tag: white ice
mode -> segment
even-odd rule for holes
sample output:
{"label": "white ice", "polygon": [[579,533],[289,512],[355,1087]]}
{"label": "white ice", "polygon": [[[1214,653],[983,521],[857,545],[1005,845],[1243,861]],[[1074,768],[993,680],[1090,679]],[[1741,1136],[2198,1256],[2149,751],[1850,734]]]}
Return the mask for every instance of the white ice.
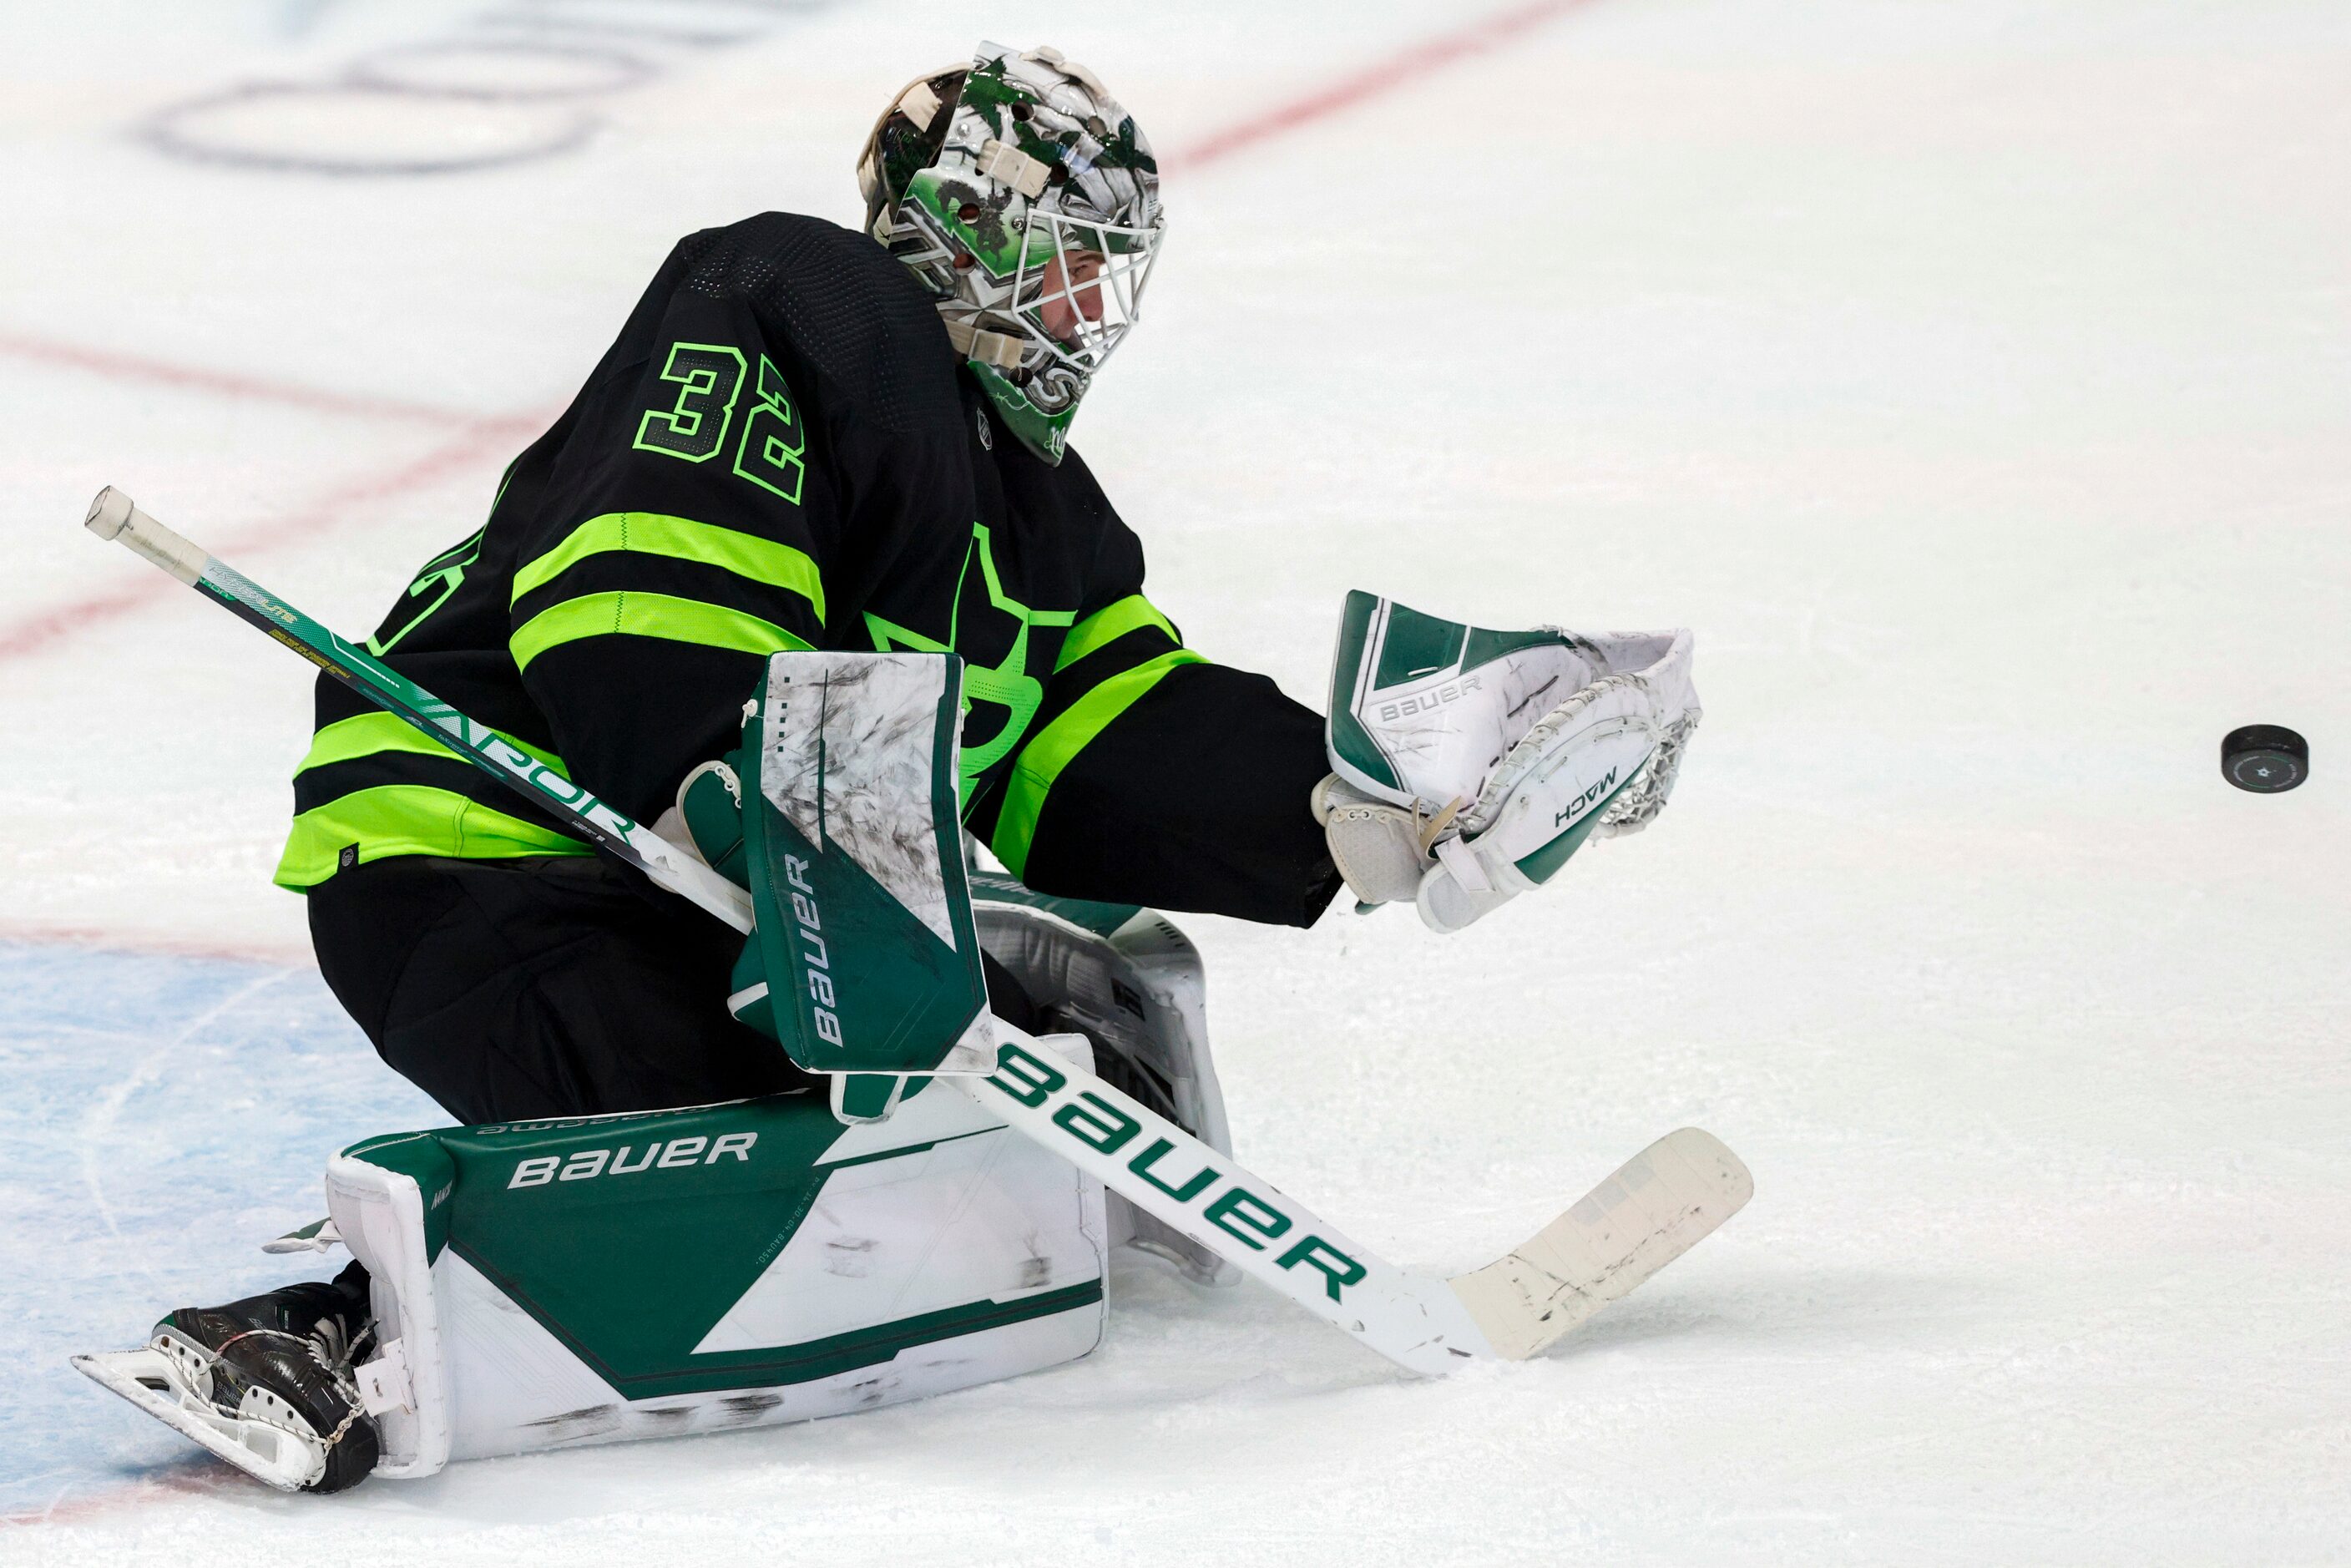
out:
{"label": "white ice", "polygon": [[[0,1504],[5,1563],[1065,1564],[2317,1563],[2351,1561],[2351,866],[2343,737],[2351,734],[2351,11],[2325,0],[1595,0],[1215,162],[1184,150],[1482,13],[1446,5],[733,4],[89,3],[0,11]],[[309,718],[304,666],[76,524],[105,482],[344,630],[370,628],[418,563],[475,528],[505,460],[570,395],[674,236],[772,205],[853,220],[852,152],[884,94],[981,36],[1051,40],[1103,73],[1168,155],[1173,236],[1138,329],[1083,412],[1076,441],[1151,550],[1153,593],[1199,648],[1316,701],[1342,591],[1359,586],[1489,623],[1696,627],[1706,713],[1672,808],[1646,836],[1590,849],[1555,886],[1440,946],[1398,911],[1293,932],[1186,918],[1209,956],[1217,1051],[1243,1157],[1398,1263],[1453,1271],[1489,1260],[1661,1131],[1704,1124],[1752,1165],[1760,1195],[1724,1231],[1543,1359],[1416,1384],[1265,1292],[1197,1291],[1141,1260],[1121,1264],[1105,1347],[1067,1369],[920,1405],[795,1428],[472,1465],[332,1500],[278,1498],[223,1473],[65,1368],[68,1352],[132,1343],[158,1311],[282,1280],[254,1243],[317,1215],[322,1155],[361,1135],[436,1118],[367,1048],[308,967],[299,902],[267,884]],[[566,84],[654,60],[571,153],[488,173],[340,181],[173,162],[132,133],[157,111],[252,80],[325,81],[353,61],[510,85],[528,57],[448,51],[538,16],[611,27],[746,34],[725,47],[578,26]],[[447,110],[379,99],[248,130],[329,148],[562,129],[546,105]],[[2256,798],[2220,779],[2220,735],[2260,720],[2308,734],[2317,771],[2297,793]],[[128,611],[40,632],[57,607],[126,594]],[[275,402],[219,376],[335,393]],[[215,377],[159,381],[131,358]]]}

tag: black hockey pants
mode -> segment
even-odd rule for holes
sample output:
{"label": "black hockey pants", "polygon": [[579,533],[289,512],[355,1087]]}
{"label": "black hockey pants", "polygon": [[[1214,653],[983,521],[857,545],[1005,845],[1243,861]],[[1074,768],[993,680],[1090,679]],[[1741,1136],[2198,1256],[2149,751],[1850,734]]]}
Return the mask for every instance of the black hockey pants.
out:
{"label": "black hockey pants", "polygon": [[[649,894],[600,856],[485,862],[424,857],[389,858],[340,872],[308,894],[313,944],[326,981],[386,1062],[466,1124],[674,1107],[771,1093],[820,1082],[792,1067],[778,1043],[734,1020],[724,1005],[741,936],[714,918],[664,896]],[[1000,1018],[1034,1031],[1034,1010],[1008,973],[987,959],[989,1002]]]}

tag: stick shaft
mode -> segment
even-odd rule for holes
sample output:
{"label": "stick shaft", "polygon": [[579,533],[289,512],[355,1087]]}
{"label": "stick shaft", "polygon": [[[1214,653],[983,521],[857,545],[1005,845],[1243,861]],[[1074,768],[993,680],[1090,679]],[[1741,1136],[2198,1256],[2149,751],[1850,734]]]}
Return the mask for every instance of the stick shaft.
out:
{"label": "stick shaft", "polygon": [[1447,1281],[1405,1274],[1356,1244],[1274,1186],[1133,1098],[1061,1057],[1029,1049],[1029,1038],[998,1019],[999,1068],[992,1076],[945,1079],[994,1115],[1312,1313],[1411,1371],[1438,1375],[1495,1353]]}
{"label": "stick shaft", "polygon": [[484,726],[480,725],[147,515],[120,491],[109,486],[93,503],[85,525],[100,537],[120,542],[316,664],[325,674],[444,746],[653,880],[743,932],[751,929],[750,898],[741,889]]}

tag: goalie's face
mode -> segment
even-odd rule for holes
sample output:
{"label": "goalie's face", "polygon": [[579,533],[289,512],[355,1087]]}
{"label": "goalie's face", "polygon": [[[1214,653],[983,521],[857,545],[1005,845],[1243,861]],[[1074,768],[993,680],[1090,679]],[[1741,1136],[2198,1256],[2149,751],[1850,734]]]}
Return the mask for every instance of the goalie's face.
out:
{"label": "goalie's face", "polygon": [[1135,323],[1161,233],[1157,222],[1147,227],[1102,223],[1089,215],[1071,214],[1050,194],[1030,209],[1010,291],[1015,315],[1033,346],[1023,363],[1035,376],[1057,370],[1068,375],[1090,379]]}
{"label": "goalie's face", "polygon": [[1104,317],[1101,277],[1104,258],[1097,252],[1081,251],[1065,257],[1057,255],[1044,268],[1040,310],[1041,321],[1048,334],[1065,346],[1080,343],[1084,323],[1100,323]]}

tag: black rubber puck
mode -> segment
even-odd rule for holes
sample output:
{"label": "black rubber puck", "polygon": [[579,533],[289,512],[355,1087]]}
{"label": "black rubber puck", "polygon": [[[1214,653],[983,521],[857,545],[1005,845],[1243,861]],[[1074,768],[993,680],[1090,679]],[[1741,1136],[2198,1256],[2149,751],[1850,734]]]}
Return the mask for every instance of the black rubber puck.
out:
{"label": "black rubber puck", "polygon": [[2295,731],[2279,726],[2255,725],[2233,730],[2221,742],[2221,764],[2224,776],[2236,788],[2254,792],[2279,792],[2295,788],[2308,776],[2309,756],[2306,740]]}

